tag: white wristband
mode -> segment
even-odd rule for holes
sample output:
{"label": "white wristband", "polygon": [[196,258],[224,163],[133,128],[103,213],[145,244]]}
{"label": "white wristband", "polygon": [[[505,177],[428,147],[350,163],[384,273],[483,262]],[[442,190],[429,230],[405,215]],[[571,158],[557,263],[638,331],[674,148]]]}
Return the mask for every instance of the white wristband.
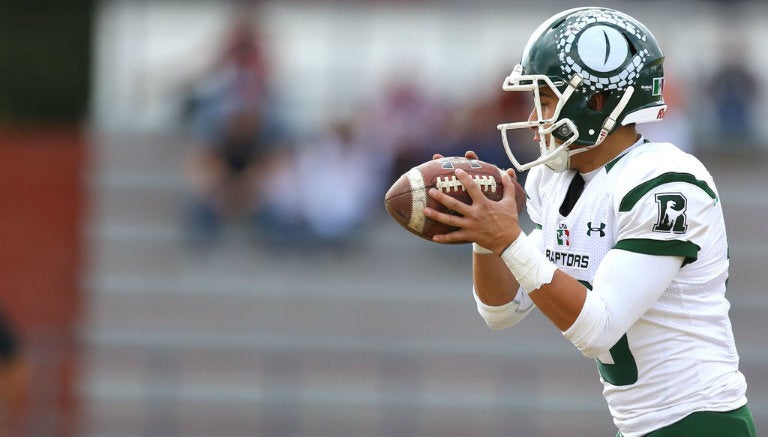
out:
{"label": "white wristband", "polygon": [[473,252],[479,254],[491,254],[494,252],[481,246],[476,243],[473,242],[472,247],[473,245]]}
{"label": "white wristband", "polygon": [[501,254],[501,258],[518,281],[521,287],[528,293],[529,293],[539,288],[544,284],[550,283],[557,268],[529,241],[525,233],[521,233],[517,239]]}

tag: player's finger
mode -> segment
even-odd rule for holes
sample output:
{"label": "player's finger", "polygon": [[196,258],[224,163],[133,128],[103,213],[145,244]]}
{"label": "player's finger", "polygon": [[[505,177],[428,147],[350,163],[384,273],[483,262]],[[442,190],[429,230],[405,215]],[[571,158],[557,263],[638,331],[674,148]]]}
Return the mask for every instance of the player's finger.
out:
{"label": "player's finger", "polygon": [[475,160],[479,159],[477,153],[471,150],[469,150],[465,152],[465,158],[470,159],[475,159]]}
{"label": "player's finger", "polygon": [[433,188],[428,191],[429,196],[431,197],[449,209],[457,212],[463,215],[467,213],[469,206],[465,203],[455,198],[448,195],[437,189]]}
{"label": "player's finger", "polygon": [[444,158],[444,156],[442,154],[436,153],[432,155],[432,160],[435,160]]}
{"label": "player's finger", "polygon": [[506,175],[502,176],[503,194],[502,198],[499,202],[507,202],[514,203],[515,208],[517,209],[517,201],[515,196],[516,190],[516,186],[519,187],[519,183],[515,180],[508,174],[504,174]]}
{"label": "player's finger", "polygon": [[425,207],[423,211],[425,216],[433,220],[451,227],[461,228],[462,226],[466,224],[464,217],[458,215],[440,212],[434,209],[427,207]]}
{"label": "player's finger", "polygon": [[443,244],[461,242],[466,242],[470,241],[466,234],[467,233],[460,229],[459,230],[445,234],[440,234],[433,236],[432,241]]}
{"label": "player's finger", "polygon": [[516,169],[510,168],[506,170],[506,173],[516,181],[517,181],[517,174],[515,170]]}
{"label": "player's finger", "polygon": [[512,179],[513,184],[516,190],[523,191],[524,193],[524,189],[522,186],[516,179]]}
{"label": "player's finger", "polygon": [[507,173],[501,177],[503,188],[503,197],[507,197],[510,196],[514,197],[514,192],[516,180]]}
{"label": "player's finger", "polygon": [[522,211],[526,208],[527,200],[527,196],[525,191],[521,184],[516,180],[513,179],[512,181],[515,188],[514,189],[516,205],[518,214],[522,213]]}
{"label": "player's finger", "polygon": [[459,181],[470,196],[474,203],[486,197],[479,186],[472,178],[467,172],[461,169],[456,169],[454,173]]}

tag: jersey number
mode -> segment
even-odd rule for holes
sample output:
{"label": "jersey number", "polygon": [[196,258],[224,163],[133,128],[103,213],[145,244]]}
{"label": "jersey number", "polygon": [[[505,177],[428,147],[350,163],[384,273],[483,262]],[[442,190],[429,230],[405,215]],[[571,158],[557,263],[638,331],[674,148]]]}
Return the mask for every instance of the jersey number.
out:
{"label": "jersey number", "polygon": [[[614,363],[610,364],[603,363],[599,359],[595,359],[600,374],[605,381],[615,386],[624,386],[634,384],[638,378],[638,372],[636,362],[629,347],[627,335],[625,333],[614,346],[609,351]],[[591,290],[593,286],[585,281],[579,281],[586,287]]]}

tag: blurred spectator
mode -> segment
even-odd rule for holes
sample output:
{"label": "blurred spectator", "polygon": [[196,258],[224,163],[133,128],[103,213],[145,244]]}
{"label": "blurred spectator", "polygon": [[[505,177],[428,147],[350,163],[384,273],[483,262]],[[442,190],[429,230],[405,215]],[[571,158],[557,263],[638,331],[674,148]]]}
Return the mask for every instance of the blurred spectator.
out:
{"label": "blurred spectator", "polygon": [[377,173],[375,161],[362,142],[363,140],[352,122],[344,120],[333,123],[329,132],[316,142],[301,150],[298,156],[298,175],[318,175],[313,183],[309,183],[301,192],[304,198],[305,215],[308,227],[314,235],[322,240],[337,243],[343,243],[360,230],[371,212],[376,200],[380,200],[382,176]]}
{"label": "blurred spectator", "polygon": [[195,144],[186,157],[185,174],[190,193],[185,218],[187,236],[190,242],[208,244],[216,238],[223,220],[247,219],[257,213],[266,182],[263,177],[266,168],[270,167],[273,154],[284,139],[277,119],[274,100],[270,94],[264,57],[255,28],[250,22],[237,20],[213,69],[195,85],[187,109],[192,122]]}
{"label": "blurred spectator", "polygon": [[754,122],[754,112],[756,104],[760,96],[760,88],[758,80],[742,55],[743,50],[740,46],[726,51],[725,59],[714,73],[709,82],[709,92],[717,126],[716,135],[722,140],[727,140],[729,144],[747,146],[752,146],[756,138]]}
{"label": "blurred spectator", "polygon": [[4,315],[0,313],[0,437],[21,435],[24,424],[24,413],[26,405],[28,380],[26,363],[20,351],[19,341],[16,333]]}
{"label": "blurred spectator", "polygon": [[[451,154],[463,156],[465,150],[474,150],[480,159],[494,164],[502,168],[510,168],[511,164],[504,151],[500,132],[497,128],[497,124],[527,119],[530,113],[530,103],[522,93],[499,92],[495,90],[494,94],[488,98],[470,102],[464,111],[459,124],[460,130]],[[525,130],[514,130],[508,132],[511,147],[516,147],[515,153],[519,150],[520,156],[526,156],[526,152],[530,151],[529,155],[534,157],[538,150],[532,140],[533,136],[532,132]]]}
{"label": "blurred spectator", "polygon": [[447,137],[440,129],[444,124],[448,115],[447,106],[432,98],[415,82],[407,78],[399,78],[392,81],[367,115],[370,132],[380,143],[382,147],[390,153],[392,166],[389,179],[393,181],[403,173],[412,167],[430,159],[433,153],[446,149]]}
{"label": "blurred spectator", "polygon": [[283,161],[281,170],[272,174],[272,182],[261,218],[262,227],[265,231],[264,237],[273,243],[290,244],[296,247],[345,248],[352,244],[372,215],[382,209],[379,202],[383,197],[385,186],[383,170],[376,156],[377,152],[367,143],[360,126],[350,119],[332,121],[326,131],[314,134],[299,142],[294,154]]}
{"label": "blurred spectator", "polygon": [[200,117],[199,111],[210,105],[212,99],[223,98],[222,94],[229,94],[230,99],[237,98],[239,93],[243,93],[238,97],[245,101],[256,99],[266,95],[268,88],[268,69],[267,60],[261,42],[261,36],[255,24],[243,16],[235,18],[231,27],[224,37],[222,46],[216,54],[210,67],[205,71],[200,79],[189,84],[184,104],[184,115],[194,120]]}

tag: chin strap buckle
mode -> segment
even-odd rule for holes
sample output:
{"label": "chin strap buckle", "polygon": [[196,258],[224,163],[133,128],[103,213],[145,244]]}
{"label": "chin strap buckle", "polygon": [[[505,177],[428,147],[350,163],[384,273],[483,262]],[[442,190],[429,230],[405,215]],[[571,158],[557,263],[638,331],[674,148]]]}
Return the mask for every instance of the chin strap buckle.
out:
{"label": "chin strap buckle", "polygon": [[629,102],[634,92],[634,87],[628,86],[619,102],[603,123],[600,133],[595,144],[595,146],[600,144],[614,128],[618,117]]}

